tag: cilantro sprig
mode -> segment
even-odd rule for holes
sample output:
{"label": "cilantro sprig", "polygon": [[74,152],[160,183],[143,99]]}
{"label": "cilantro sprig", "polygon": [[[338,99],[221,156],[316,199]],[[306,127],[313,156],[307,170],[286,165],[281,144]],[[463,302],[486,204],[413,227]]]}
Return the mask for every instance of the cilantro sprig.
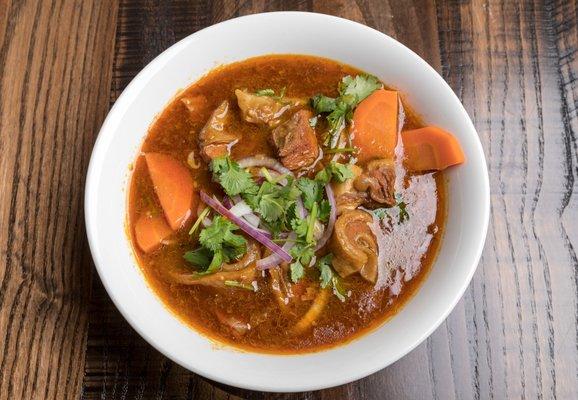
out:
{"label": "cilantro sprig", "polygon": [[338,276],[332,268],[331,263],[333,258],[333,254],[329,253],[323,257],[318,260],[316,265],[320,272],[320,284],[321,288],[325,288],[331,285],[334,294],[340,301],[344,302],[346,297],[346,293],[341,284],[340,280]]}
{"label": "cilantro sprig", "polygon": [[222,216],[216,216],[213,220],[211,225],[203,229],[199,235],[199,240],[200,248],[184,253],[184,259],[195,266],[199,275],[204,275],[216,272],[222,264],[237,259],[247,252],[247,241],[243,236],[233,233],[240,228]]}
{"label": "cilantro sprig", "polygon": [[329,133],[324,144],[332,148],[336,146],[339,132],[344,128],[346,123],[352,119],[354,109],[358,104],[376,90],[384,87],[375,76],[362,74],[354,77],[349,75],[344,77],[340,83],[338,88],[339,94],[338,98],[333,98],[319,94],[311,98],[311,105],[318,114],[325,114],[330,128]]}

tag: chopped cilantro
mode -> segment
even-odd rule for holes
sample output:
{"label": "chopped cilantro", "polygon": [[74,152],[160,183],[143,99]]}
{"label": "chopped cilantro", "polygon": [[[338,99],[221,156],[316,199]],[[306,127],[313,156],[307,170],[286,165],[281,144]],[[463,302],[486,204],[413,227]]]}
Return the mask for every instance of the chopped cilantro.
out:
{"label": "chopped cilantro", "polygon": [[342,96],[346,96],[350,95],[355,97],[358,104],[376,90],[381,88],[383,86],[375,76],[363,74],[365,75],[356,75],[355,77],[347,76],[343,78],[339,88],[339,91]]}
{"label": "chopped cilantro", "polygon": [[195,250],[186,252],[183,257],[188,262],[196,266],[202,270],[206,270],[209,266],[213,257],[212,251],[203,247],[201,247]]}
{"label": "chopped cilantro", "polygon": [[348,179],[352,178],[354,175],[349,164],[342,164],[332,161],[327,167],[317,173],[314,180],[321,182],[323,184],[327,184],[333,179],[339,182],[343,182]]}
{"label": "chopped cilantro", "polygon": [[234,280],[225,280],[223,284],[227,286],[239,288],[251,291],[257,291],[254,289],[256,288],[251,285],[244,284]]}
{"label": "chopped cilantro", "polygon": [[326,288],[330,284],[333,277],[333,271],[331,267],[331,263],[333,256],[332,252],[323,257],[317,262],[317,266],[320,271],[320,277],[321,285],[320,283],[321,288]]}
{"label": "chopped cilantro", "polygon": [[215,272],[220,268],[223,263],[237,259],[247,252],[247,241],[243,236],[233,233],[239,228],[234,224],[221,216],[216,216],[213,220],[211,225],[205,228],[200,233],[199,238],[200,248],[184,253],[184,259],[194,265],[198,268],[198,273],[203,275]]}
{"label": "chopped cilantro", "polygon": [[203,219],[209,214],[210,210],[210,208],[209,207],[205,207],[201,213],[199,215],[196,221],[192,227],[189,232],[189,235],[193,235],[200,225]]}
{"label": "chopped cilantro", "polygon": [[268,88],[264,89],[256,90],[255,95],[260,96],[264,96],[271,97],[275,95],[275,91],[274,90],[270,88]]}
{"label": "chopped cilantro", "polygon": [[247,192],[256,192],[257,186],[250,173],[244,170],[234,161],[229,156],[214,158],[210,164],[210,168],[213,173],[213,179],[218,182],[229,196],[233,196]]}
{"label": "chopped cilantro", "polygon": [[410,216],[407,210],[407,204],[403,200],[401,194],[397,193],[395,196],[397,202],[396,205],[399,209],[399,224],[403,223],[408,220],[409,220]]}
{"label": "chopped cilantro", "polygon": [[372,212],[376,218],[377,217],[380,221],[381,220],[387,215],[387,209],[385,208],[380,208],[372,210]]}
{"label": "chopped cilantro", "polygon": [[290,265],[290,267],[291,279],[293,283],[297,283],[300,279],[302,279],[305,273],[305,271],[303,265],[298,261],[294,262]]}
{"label": "chopped cilantro", "polygon": [[330,130],[328,139],[331,147],[335,147],[337,140],[338,133],[343,129],[345,122],[351,120],[354,108],[363,100],[374,91],[382,87],[382,85],[376,77],[364,74],[353,77],[348,75],[343,78],[339,85],[339,97],[333,98],[322,95],[316,95],[311,100],[311,104],[317,113],[328,113],[327,118]]}
{"label": "chopped cilantro", "polygon": [[346,297],[345,295],[345,291],[342,287],[339,278],[331,266],[333,258],[333,254],[329,253],[317,261],[317,267],[320,272],[320,284],[321,288],[325,288],[331,285],[333,293],[340,301],[344,302]]}
{"label": "chopped cilantro", "polygon": [[280,91],[279,95],[276,95],[274,90],[270,88],[261,89],[256,91],[254,95],[261,96],[271,97],[277,100],[281,100],[285,95],[286,87],[283,87]]}
{"label": "chopped cilantro", "polygon": [[321,200],[323,187],[318,181],[307,178],[299,178],[297,181],[297,186],[300,190],[302,194],[302,198],[305,206],[310,211],[315,203]]}

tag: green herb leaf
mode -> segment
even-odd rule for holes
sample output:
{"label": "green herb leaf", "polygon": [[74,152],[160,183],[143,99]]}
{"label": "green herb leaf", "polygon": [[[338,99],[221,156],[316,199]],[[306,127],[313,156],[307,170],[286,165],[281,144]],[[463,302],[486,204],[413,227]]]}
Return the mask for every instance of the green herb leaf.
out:
{"label": "green herb leaf", "polygon": [[399,209],[399,223],[403,223],[407,220],[409,219],[409,214],[406,208],[407,206],[405,202],[402,201],[397,204],[397,205]]}
{"label": "green herb leaf", "polygon": [[353,178],[354,174],[349,164],[342,164],[335,162],[331,162],[329,167],[330,167],[333,178],[339,182],[343,182],[348,179]]}
{"label": "green herb leaf", "polygon": [[223,157],[219,157],[212,160],[210,167],[213,173],[213,179],[218,182],[229,196],[234,196],[243,193],[251,193],[256,192],[258,188],[250,173],[242,169],[237,162],[233,161],[230,157],[227,156]]}
{"label": "green herb leaf", "polygon": [[292,229],[298,237],[305,237],[307,233],[308,227],[308,223],[306,219],[292,219],[290,223]]}
{"label": "green herb leaf", "polygon": [[221,216],[216,216],[213,220],[211,225],[202,230],[199,236],[199,241],[202,246],[216,253],[219,251],[224,258],[228,261],[235,259],[246,252],[247,241],[244,237],[233,233],[238,227],[227,219]]}
{"label": "green herb leaf", "polygon": [[332,98],[322,95],[315,95],[311,100],[311,104],[317,113],[321,113],[332,112],[336,107],[336,99]]}
{"label": "green herb leaf", "polygon": [[339,88],[339,91],[342,96],[354,96],[357,104],[363,100],[376,90],[382,88],[383,86],[375,76],[363,74],[355,76],[356,77],[347,76],[343,78]]}
{"label": "green herb leaf", "polygon": [[297,181],[297,186],[300,190],[302,194],[302,198],[305,206],[310,211],[316,202],[320,201],[322,197],[322,192],[323,188],[320,182],[306,178],[299,178]]}
{"label": "green herb leaf", "polygon": [[251,285],[244,284],[234,280],[225,280],[223,284],[227,286],[239,288],[255,292],[257,290]]}
{"label": "green herb leaf", "polygon": [[213,252],[207,248],[201,247],[195,250],[186,252],[183,257],[186,261],[196,266],[201,270],[206,270],[209,266],[213,257]]}
{"label": "green herb leaf", "polygon": [[350,165],[348,164],[342,164],[332,161],[327,167],[317,173],[314,179],[324,185],[328,183],[333,179],[339,182],[343,182],[348,179],[353,178],[354,175]]}
{"label": "green herb leaf", "polygon": [[189,232],[189,235],[193,235],[200,225],[203,219],[209,214],[210,210],[210,208],[209,207],[205,207],[201,213],[199,215],[196,221],[192,227]]}
{"label": "green herb leaf", "polygon": [[322,221],[322,222],[326,222],[328,221],[331,209],[331,205],[327,199],[323,199],[319,204],[319,206],[318,219]]}
{"label": "green herb leaf", "polygon": [[309,265],[314,255],[314,250],[313,246],[303,243],[298,243],[290,249],[290,254],[298,261],[304,265]]}
{"label": "green herb leaf", "polygon": [[290,265],[290,269],[291,279],[293,283],[297,283],[300,279],[302,279],[305,273],[304,267],[301,263],[297,261],[298,262],[294,262]]}
{"label": "green herb leaf", "polygon": [[270,88],[268,88],[264,89],[256,90],[255,95],[260,96],[266,96],[271,97],[275,95],[275,91],[274,90]]}
{"label": "green herb leaf", "polygon": [[321,288],[325,288],[331,283],[334,274],[331,265],[333,255],[334,254],[330,253],[318,260],[317,265],[320,271],[320,279],[321,283],[320,284]]}
{"label": "green herb leaf", "polygon": [[387,209],[385,208],[379,208],[371,211],[378,219],[382,220],[387,214]]}

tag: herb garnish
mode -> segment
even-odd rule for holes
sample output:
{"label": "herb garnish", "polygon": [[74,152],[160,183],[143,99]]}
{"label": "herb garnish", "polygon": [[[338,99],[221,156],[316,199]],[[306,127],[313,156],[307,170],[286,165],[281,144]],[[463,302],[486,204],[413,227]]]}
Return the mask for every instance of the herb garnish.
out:
{"label": "herb garnish", "polygon": [[326,117],[329,124],[330,131],[325,144],[333,148],[336,146],[338,135],[345,126],[346,121],[350,121],[353,115],[353,111],[358,104],[376,90],[382,88],[383,86],[376,77],[364,74],[353,77],[348,75],[343,78],[339,85],[339,97],[333,98],[319,94],[311,98],[311,104],[317,113],[327,113]]}
{"label": "herb garnish", "polygon": [[237,259],[241,256],[246,253],[247,245],[246,239],[242,236],[234,233],[238,228],[237,226],[227,219],[221,216],[216,216],[213,220],[211,225],[205,228],[200,233],[199,238],[200,248],[184,253],[184,259],[194,265],[198,268],[198,273],[203,275],[215,272],[219,269],[222,263]]}
{"label": "herb garnish", "polygon": [[274,90],[270,88],[261,89],[256,91],[254,95],[259,96],[263,97],[264,96],[273,98],[277,100],[281,100],[285,95],[286,87],[283,87],[280,91],[279,95],[276,95]]}
{"label": "herb garnish", "polygon": [[331,266],[333,255],[334,254],[330,253],[319,259],[317,263],[317,267],[320,272],[320,284],[321,288],[325,288],[331,285],[334,294],[340,301],[344,302],[345,300],[346,294],[344,290],[341,285],[338,275],[336,274]]}
{"label": "herb garnish", "polygon": [[224,283],[224,285],[243,289],[255,292],[256,290],[254,289],[256,288],[251,285],[244,284],[234,280],[225,280]]}

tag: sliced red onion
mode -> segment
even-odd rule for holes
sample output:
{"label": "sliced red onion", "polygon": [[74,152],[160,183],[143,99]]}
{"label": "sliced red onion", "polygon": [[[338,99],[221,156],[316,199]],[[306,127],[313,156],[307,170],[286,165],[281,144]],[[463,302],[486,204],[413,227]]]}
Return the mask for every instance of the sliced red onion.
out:
{"label": "sliced red onion", "polygon": [[302,200],[300,196],[299,196],[296,201],[296,203],[297,207],[296,207],[298,215],[301,219],[305,219],[307,217],[307,213],[304,207],[303,201]]}
{"label": "sliced red onion", "polygon": [[266,156],[258,155],[259,156],[248,157],[238,161],[238,163],[242,168],[246,168],[259,166],[266,167],[270,169],[274,170],[282,174],[288,174],[293,176],[293,173],[288,169],[284,167],[281,163],[274,159]]}
{"label": "sliced red onion", "polygon": [[289,262],[293,261],[291,255],[284,249],[276,244],[268,237],[259,230],[256,229],[243,219],[236,216],[232,213],[219,201],[215,198],[210,196],[205,192],[201,190],[200,195],[202,201],[219,213],[234,223],[243,231],[262,244],[280,257],[284,261]]}
{"label": "sliced red onion", "polygon": [[[243,201],[241,201],[230,207],[229,206],[229,211],[231,211],[234,215],[238,217],[242,217],[250,213],[252,213],[252,209]],[[223,201],[223,205],[227,206]]]}
{"label": "sliced red onion", "polygon": [[328,241],[333,231],[336,219],[336,201],[330,184],[327,184],[325,187],[328,200],[331,208],[328,222],[325,230],[323,235],[317,243],[315,250],[316,251],[323,247]]}
{"label": "sliced red onion", "polygon": [[[276,266],[283,261],[276,253],[273,253],[268,256],[264,258],[257,261],[256,264],[257,269],[261,270],[265,270]],[[286,243],[282,247],[282,249],[288,252],[294,246],[296,238],[296,234],[292,231],[287,238]]]}

